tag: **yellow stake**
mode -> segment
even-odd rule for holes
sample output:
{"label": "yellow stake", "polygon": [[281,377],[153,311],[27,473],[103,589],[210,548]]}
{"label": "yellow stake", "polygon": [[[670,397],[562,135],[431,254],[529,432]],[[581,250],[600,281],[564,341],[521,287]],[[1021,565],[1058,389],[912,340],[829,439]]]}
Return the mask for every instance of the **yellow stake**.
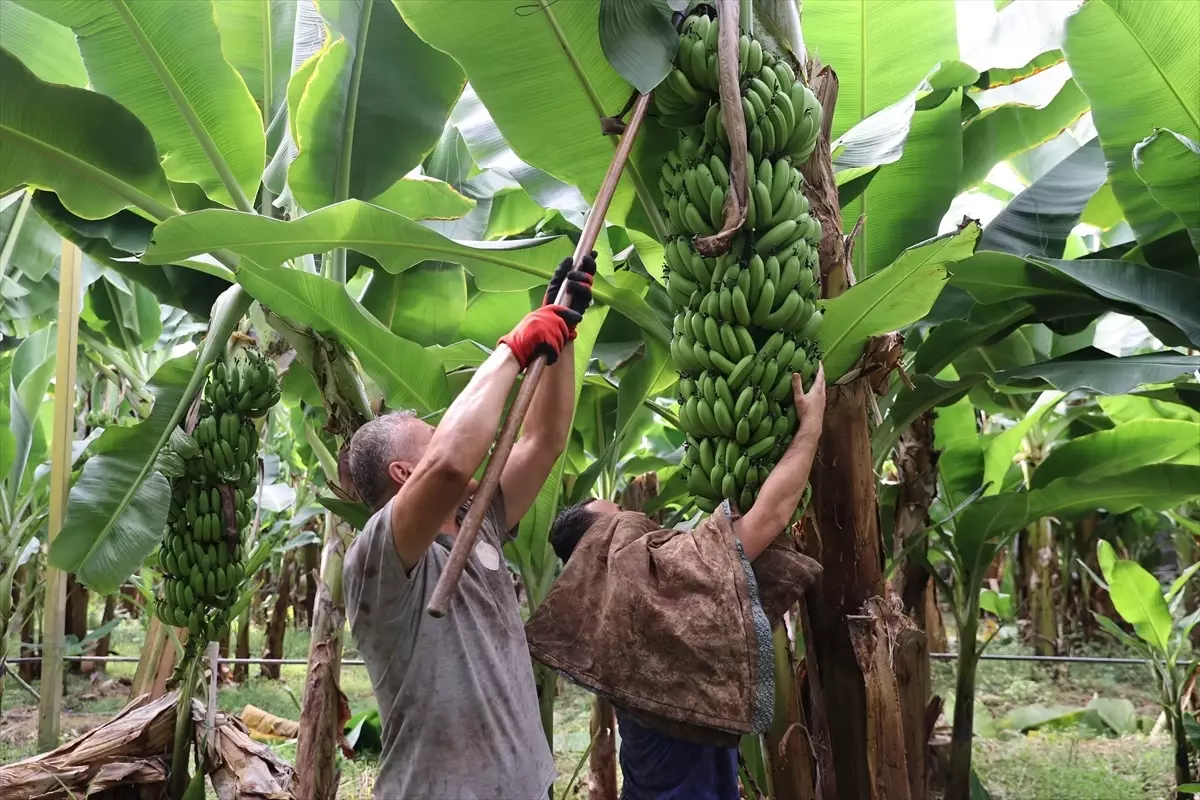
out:
{"label": "yellow stake", "polygon": [[[74,411],[78,320],[80,313],[81,253],[75,245],[64,238],[59,275],[60,285],[59,295],[53,433],[51,448],[51,490],[48,531],[48,547],[60,531],[64,521],[70,484],[71,458],[74,430]],[[62,698],[66,580],[62,571],[48,564],[46,572],[46,590],[43,625],[42,686],[39,711],[38,744],[42,752],[58,747]]]}

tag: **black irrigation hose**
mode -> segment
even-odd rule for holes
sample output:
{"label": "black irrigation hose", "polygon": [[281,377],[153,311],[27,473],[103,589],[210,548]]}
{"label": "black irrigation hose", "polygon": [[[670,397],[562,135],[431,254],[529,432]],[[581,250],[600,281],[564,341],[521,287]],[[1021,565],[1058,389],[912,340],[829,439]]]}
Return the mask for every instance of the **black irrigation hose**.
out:
{"label": "black irrigation hose", "polygon": [[[1146,664],[1146,659],[1112,657],[1086,656],[1048,656],[1009,654],[992,654],[984,653],[978,657],[983,660],[1027,662],[1137,665]],[[231,658],[218,658],[218,664],[308,665],[307,659]],[[121,656],[64,656],[62,660],[72,662],[91,662],[108,663],[123,662],[134,663],[139,661],[139,657]],[[42,662],[41,656],[6,658],[4,662],[14,664]],[[931,653],[929,658],[942,661],[957,660],[958,653]],[[343,660],[340,664],[348,666],[365,666],[364,660]],[[1177,661],[1178,666],[1189,666],[1194,662],[1190,660]]]}

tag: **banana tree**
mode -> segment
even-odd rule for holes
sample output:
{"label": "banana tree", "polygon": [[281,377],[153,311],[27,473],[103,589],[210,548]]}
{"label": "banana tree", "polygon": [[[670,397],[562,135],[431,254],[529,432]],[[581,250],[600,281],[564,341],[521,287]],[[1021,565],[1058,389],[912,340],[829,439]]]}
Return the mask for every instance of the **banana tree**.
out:
{"label": "banana tree", "polygon": [[1120,618],[1134,629],[1133,637],[1107,616],[1096,615],[1101,626],[1122,644],[1145,659],[1152,672],[1159,691],[1162,710],[1168,719],[1175,747],[1175,777],[1180,799],[1192,794],[1183,787],[1192,782],[1191,760],[1193,751],[1186,728],[1187,713],[1183,706],[1189,684],[1197,669],[1194,664],[1181,664],[1181,656],[1188,644],[1190,634],[1200,620],[1200,612],[1181,613],[1185,587],[1200,568],[1200,563],[1189,566],[1164,592],[1156,578],[1134,561],[1119,558],[1109,542],[1101,541],[1097,546],[1097,558],[1104,578],[1094,577],[1109,593]]}
{"label": "banana tree", "polygon": [[958,684],[956,692],[949,792],[968,791],[973,714],[974,679],[978,658],[988,642],[976,640],[984,580],[989,566],[1025,526],[1050,518],[1071,519],[1098,507],[1115,514],[1138,508],[1167,509],[1200,492],[1200,449],[1193,424],[1182,421],[1163,430],[1128,425],[1079,436],[1056,447],[1035,465],[1019,457],[1031,438],[1044,443],[1063,398],[1059,392],[1046,392],[1017,423],[988,438],[981,437],[973,407],[964,400],[936,413],[935,442],[942,451],[938,461],[941,495],[932,512],[940,518],[931,528],[931,542],[953,568],[952,583],[930,570],[945,596],[951,598],[959,636]]}

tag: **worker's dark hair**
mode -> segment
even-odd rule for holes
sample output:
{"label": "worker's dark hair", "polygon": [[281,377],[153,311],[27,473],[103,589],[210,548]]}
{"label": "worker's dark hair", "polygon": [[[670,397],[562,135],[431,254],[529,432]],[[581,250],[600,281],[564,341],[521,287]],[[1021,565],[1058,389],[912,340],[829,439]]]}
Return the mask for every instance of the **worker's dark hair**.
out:
{"label": "worker's dark hair", "polygon": [[415,418],[415,412],[403,410],[378,417],[358,428],[351,441],[349,453],[349,470],[351,479],[362,500],[374,511],[378,511],[391,499],[395,488],[388,475],[388,465],[402,456],[403,444],[398,435],[403,424]]}
{"label": "worker's dark hair", "polygon": [[549,540],[555,552],[565,565],[579,542],[595,521],[598,515],[596,511],[587,507],[593,501],[590,499],[564,509],[554,521],[549,534]]}

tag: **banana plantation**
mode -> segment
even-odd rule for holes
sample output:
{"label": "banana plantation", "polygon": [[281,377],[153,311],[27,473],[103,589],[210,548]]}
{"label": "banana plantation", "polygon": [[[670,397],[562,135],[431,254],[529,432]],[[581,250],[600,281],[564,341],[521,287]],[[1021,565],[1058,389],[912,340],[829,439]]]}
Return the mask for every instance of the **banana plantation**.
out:
{"label": "banana plantation", "polygon": [[[537,797],[823,800],[1114,800],[1200,797],[1200,92],[1200,3],[1173,0],[0,0],[0,794],[0,798],[530,798],[515,782],[488,795],[454,781],[453,764],[498,777],[535,744],[554,759]],[[640,704],[626,685],[603,691],[535,648],[535,628],[578,582],[556,540],[560,517],[615,504],[661,539],[731,530],[757,616],[744,627],[762,705],[753,725],[695,723],[708,702]],[[515,621],[503,640],[520,656],[510,711],[536,728],[502,748],[446,733],[381,692],[392,669],[364,639],[354,560],[382,530],[399,585],[416,586],[436,551],[449,562],[386,646],[462,624],[476,561],[492,554]],[[479,398],[500,369],[513,377],[460,484],[509,510],[507,538],[468,511],[414,568],[404,556],[395,506],[438,467],[438,442],[490,419]],[[627,715],[653,712],[670,724],[727,736],[728,787],[644,785]],[[713,696],[721,647],[681,635],[688,666],[639,663],[612,640],[598,652],[694,698]],[[355,466],[376,425],[435,425],[424,457],[379,456],[393,503],[375,503]],[[776,515],[769,550],[812,565],[773,615],[766,569],[739,530]],[[548,423],[567,432],[518,511],[506,468]],[[461,670],[462,651],[417,644],[428,671]],[[694,582],[647,573],[686,610]],[[583,614],[577,640],[602,630],[607,597]],[[413,655],[404,698],[435,694]],[[642,639],[677,635],[647,616]],[[797,493],[775,510],[789,470]]]}

